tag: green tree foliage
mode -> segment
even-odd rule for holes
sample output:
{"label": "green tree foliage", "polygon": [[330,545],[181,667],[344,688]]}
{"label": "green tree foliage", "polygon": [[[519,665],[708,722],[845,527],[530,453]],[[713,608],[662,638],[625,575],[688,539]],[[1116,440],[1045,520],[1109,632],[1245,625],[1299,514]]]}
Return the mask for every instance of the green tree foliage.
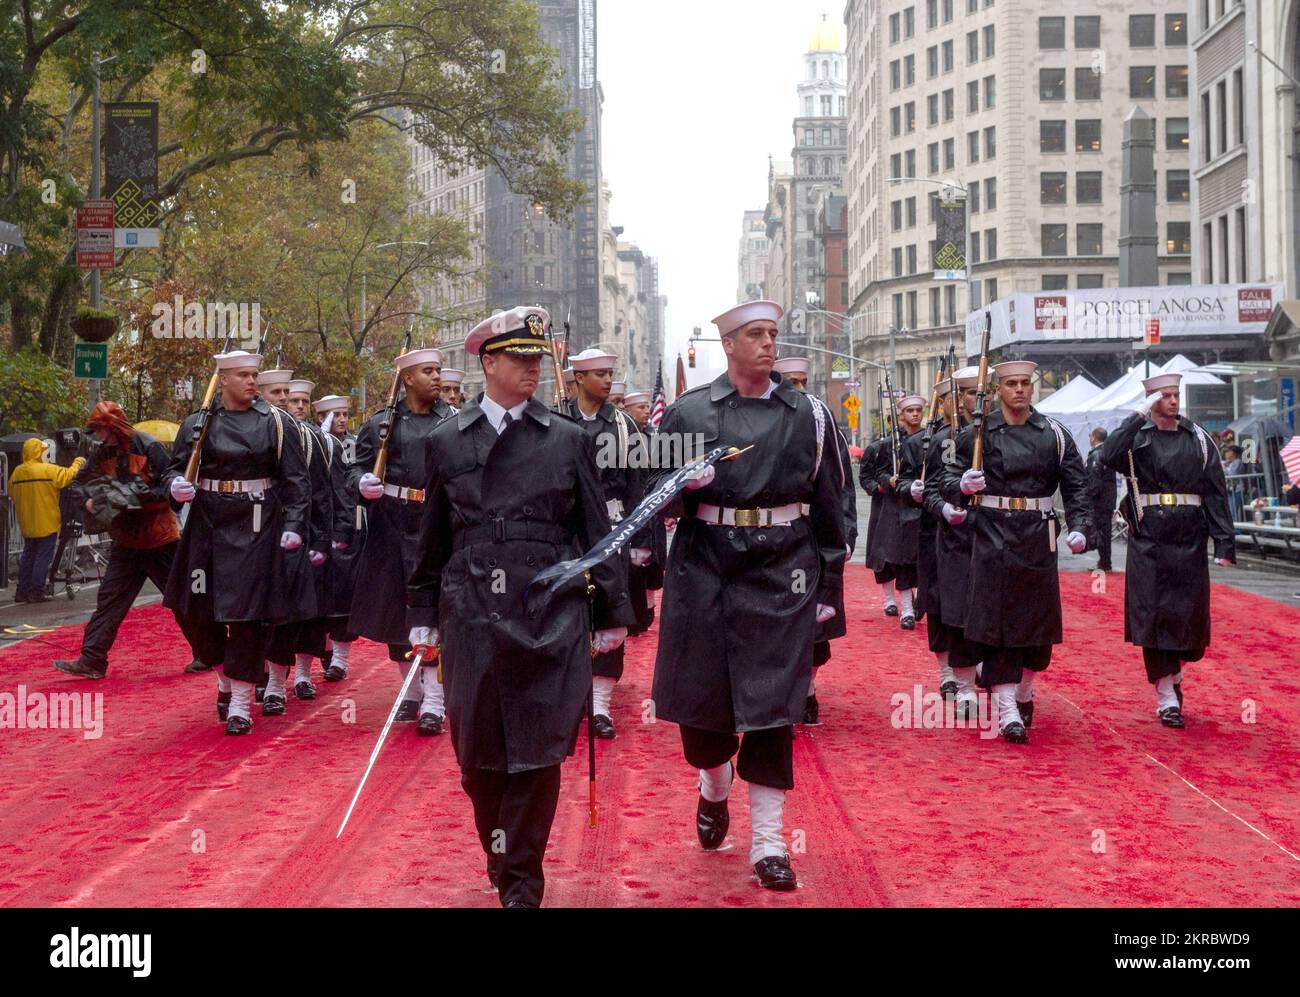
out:
{"label": "green tree foliage", "polygon": [[83,384],[75,380],[69,371],[31,347],[18,351],[0,351],[0,435],[26,431],[47,434],[59,428],[84,425],[87,412],[86,395]]}

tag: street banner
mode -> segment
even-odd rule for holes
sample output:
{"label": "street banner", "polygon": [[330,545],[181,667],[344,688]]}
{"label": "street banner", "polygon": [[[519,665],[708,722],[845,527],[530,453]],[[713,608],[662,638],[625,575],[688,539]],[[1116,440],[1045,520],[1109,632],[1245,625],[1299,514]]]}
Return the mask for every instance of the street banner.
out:
{"label": "street banner", "polygon": [[118,102],[104,104],[106,148],[105,194],[115,205],[115,245],[119,248],[157,248],[159,243],[158,221],[162,213],[156,197],[158,185],[158,104],[154,102]]}
{"label": "street banner", "polygon": [[940,199],[935,204],[936,236],[934,246],[933,270],[935,280],[966,280],[967,250],[965,237],[967,204],[964,198]]}

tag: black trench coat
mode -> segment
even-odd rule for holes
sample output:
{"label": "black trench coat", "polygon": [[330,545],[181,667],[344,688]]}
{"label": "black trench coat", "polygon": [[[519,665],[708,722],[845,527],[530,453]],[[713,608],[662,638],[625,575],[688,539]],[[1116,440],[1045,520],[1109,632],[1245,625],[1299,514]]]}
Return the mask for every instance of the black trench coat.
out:
{"label": "black trench coat", "polygon": [[1141,494],[1178,493],[1202,495],[1202,506],[1151,506],[1144,508],[1139,526],[1128,538],[1125,586],[1125,640],[1136,645],[1167,650],[1203,651],[1210,643],[1210,589],[1206,540],[1214,539],[1214,557],[1235,561],[1235,532],[1229,511],[1224,473],[1213,440],[1181,416],[1176,430],[1164,433],[1145,417],[1135,412],[1101,445],[1100,462],[1109,469],[1128,476],[1130,448]]}
{"label": "black trench coat", "polygon": [[[946,438],[946,426],[939,425],[933,429],[928,451],[924,446],[924,430],[909,437],[904,444],[900,471],[900,495],[906,494],[907,500],[920,510],[917,532],[917,579],[916,616],[919,620],[926,613],[939,616],[939,602],[937,556],[937,534],[938,526],[933,509],[926,503],[924,495],[920,504],[913,502],[910,495],[911,481],[920,479],[922,463],[927,465],[925,476],[927,485],[934,468],[930,460],[942,447],[942,443],[936,444],[939,432],[944,432]],[[902,490],[904,486],[908,489],[905,494]]]}
{"label": "black trench coat", "polygon": [[[838,444],[839,468],[842,473],[841,496],[841,507],[843,511],[846,552],[845,563],[851,559],[857,536],[856,488],[852,475],[852,466],[847,441],[837,428],[835,432]],[[838,601],[831,604],[836,611],[836,615],[829,620],[816,625],[815,642],[829,641],[845,636],[847,632],[846,614],[843,602],[843,589],[841,585],[838,594]]]}
{"label": "black trench coat", "polygon": [[927,471],[924,506],[935,521],[934,552],[935,577],[925,581],[926,610],[948,627],[964,628],[969,591],[969,577],[973,531],[974,527],[969,518],[963,524],[949,525],[942,515],[942,508],[945,501],[941,492],[945,456],[955,458],[955,446],[949,447],[950,427],[944,426],[935,431],[927,461]]}
{"label": "black trench coat", "polygon": [[[657,718],[717,732],[740,732],[793,724],[802,717],[812,670],[816,602],[834,606],[841,598],[845,540],[837,432],[828,414],[822,436],[822,462],[814,478],[817,439],[811,399],[775,375],[776,388],[768,399],[741,398],[724,373],[709,385],[686,392],[668,408],[660,433],[702,434],[705,451],[719,445],[755,446],[737,460],[717,464],[716,479],[705,488],[681,493],[664,511],[679,520],[666,574],[653,692]],[[809,503],[811,512],[787,526],[765,528],[708,525],[693,515],[701,502],[731,508],[771,508],[795,502]],[[670,469],[651,471],[651,490]]]}
{"label": "black trench coat", "polygon": [[[1058,525],[1054,513],[989,510],[973,507],[965,524],[973,529],[965,634],[966,639],[998,647],[1035,647],[1062,642],[1062,624],[1057,557],[1049,535]],[[998,407],[987,418],[984,452],[985,494],[1006,497],[1050,497],[1060,488],[1069,530],[1089,535],[1090,505],[1085,469],[1069,431],[1055,432],[1049,419],[1033,409],[1027,424],[1009,425]],[[960,492],[960,475],[971,466],[972,426],[959,433],[954,463],[944,465],[941,493],[951,505],[970,504]]]}
{"label": "black trench coat", "polygon": [[[350,611],[357,565],[359,560],[364,533],[357,529],[357,493],[348,487],[349,464],[346,453],[353,448],[345,446],[345,441],[326,433],[322,433],[329,477],[331,498],[331,547],[327,564],[327,599],[321,608],[325,616],[347,616]],[[347,545],[345,550],[334,549],[332,543],[342,543]]]}
{"label": "black trench coat", "polygon": [[[415,564],[423,504],[385,495],[374,501],[359,498],[359,479],[374,468],[382,411],[367,421],[357,436],[355,458],[348,475],[348,488],[354,498],[367,509],[364,545],[356,560],[354,590],[348,627],[352,632],[376,641],[396,645],[406,645],[409,631],[405,619],[406,583]],[[399,402],[390,436],[384,483],[419,489],[428,481],[427,441],[437,426],[453,416],[449,406],[440,399],[428,413],[412,414],[404,400]]]}
{"label": "black trench coat", "polygon": [[866,536],[864,542],[864,564],[874,571],[882,570],[885,562],[880,555],[879,521],[884,502],[875,478],[878,465],[882,460],[889,462],[888,440],[881,438],[868,444],[859,462],[859,479],[861,486],[868,496],[870,503]]}
{"label": "black trench coat", "polygon": [[589,612],[597,630],[629,625],[634,621],[621,558],[607,558],[590,571],[597,590],[590,607],[581,576],[544,606],[525,607],[524,594],[529,582],[543,569],[587,550],[606,536],[610,528],[590,441],[579,427],[534,400],[499,437],[475,399],[430,436],[428,494],[419,531],[418,551],[407,594],[409,626],[438,626],[451,739],[460,767],[516,772],[558,764],[573,751],[592,679]]}
{"label": "black trench coat", "polygon": [[[273,479],[274,486],[255,502],[247,496],[198,490],[191,505],[164,595],[164,604],[186,620],[226,622],[260,621],[279,622],[308,618],[316,612],[307,556],[310,481],[295,419],[258,398],[249,410],[231,413],[215,403],[202,454],[198,478],[221,480]],[[170,464],[163,477],[164,488],[186,472],[192,429],[198,417],[196,412],[185,419],[175,441]],[[283,551],[279,543],[285,531],[296,532],[305,542],[296,551]],[[195,592],[195,571],[203,571],[207,592]],[[284,435],[276,433],[277,418]]]}
{"label": "black trench coat", "polygon": [[883,563],[899,565],[915,564],[917,559],[921,513],[921,506],[910,497],[910,482],[919,476],[919,448],[916,452],[916,461],[909,464],[909,442],[914,439],[919,446],[920,433],[904,436],[900,430],[899,463],[898,480],[892,487],[888,482],[893,474],[892,454],[887,439],[873,468],[875,485],[880,490],[879,501],[882,509],[874,531],[876,555]]}

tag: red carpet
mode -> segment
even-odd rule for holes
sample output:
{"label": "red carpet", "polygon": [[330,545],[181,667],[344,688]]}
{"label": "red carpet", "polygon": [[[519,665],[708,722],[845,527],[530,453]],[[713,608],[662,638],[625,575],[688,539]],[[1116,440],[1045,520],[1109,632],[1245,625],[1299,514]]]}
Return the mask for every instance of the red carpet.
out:
{"label": "red carpet", "polygon": [[[681,759],[676,726],[641,722],[653,665],[654,633],[630,642],[628,674],[614,696],[618,740],[600,743],[600,827],[587,828],[585,739],[568,765],[548,859],[547,905],[1295,905],[1300,903],[1300,683],[1296,673],[1300,610],[1218,586],[1214,593],[1214,647],[1186,673],[1188,729],[1172,732],[1159,726],[1138,650],[1122,643],[1122,576],[1109,576],[1109,591],[1094,595],[1088,575],[1065,574],[1066,640],[1040,684],[1031,745],[1017,748],[968,730],[893,728],[890,696],[936,687],[936,670],[922,628],[907,634],[880,613],[876,587],[858,565],[850,573],[850,632],[819,679],[823,726],[800,730],[785,824],[801,886],[796,894],[767,894],[749,878],[747,795],[738,783],[727,849],[703,853],[693,838],[695,779]],[[0,653],[0,693],[103,693],[104,736],[90,741],[76,730],[0,729],[0,905],[494,905],[448,739],[419,739],[411,726],[396,727],[342,842],[333,836],[397,688],[396,671],[376,645],[357,644],[349,682],[317,685],[321,696],[309,704],[290,699],[286,717],[255,718],[252,736],[228,739],[215,717],[213,677],[179,672],[189,654],[165,609],[135,610],[122,631],[107,681],[79,682],[49,668],[57,649],[32,640]],[[75,655],[79,627],[48,636]]]}

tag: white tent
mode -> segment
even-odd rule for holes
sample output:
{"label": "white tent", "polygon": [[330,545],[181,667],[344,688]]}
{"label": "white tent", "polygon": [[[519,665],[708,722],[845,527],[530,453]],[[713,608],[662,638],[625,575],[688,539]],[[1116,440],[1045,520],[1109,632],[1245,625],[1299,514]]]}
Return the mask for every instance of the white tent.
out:
{"label": "white tent", "polygon": [[1080,376],[1072,379],[1063,387],[1057,390],[1036,406],[1037,410],[1049,414],[1070,411],[1087,404],[1089,400],[1099,394],[1103,390],[1085,377]]}

